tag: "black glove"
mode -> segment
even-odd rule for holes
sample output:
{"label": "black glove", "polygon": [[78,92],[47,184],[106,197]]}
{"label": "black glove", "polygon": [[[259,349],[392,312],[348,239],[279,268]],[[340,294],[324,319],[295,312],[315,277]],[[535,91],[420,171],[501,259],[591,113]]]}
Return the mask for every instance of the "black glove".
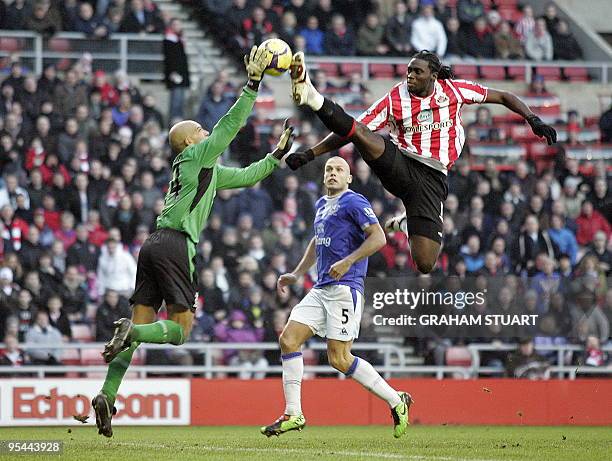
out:
{"label": "black glove", "polygon": [[557,134],[555,129],[552,126],[545,124],[537,115],[533,114],[525,118],[531,127],[534,134],[540,137],[544,137],[549,145],[551,145],[557,141]]}
{"label": "black glove", "polygon": [[289,125],[289,120],[288,118],[284,120],[283,131],[275,150],[272,153],[273,156],[279,160],[290,150],[294,137],[294,128]]}
{"label": "black glove", "polygon": [[308,151],[300,152],[296,152],[291,154],[285,159],[285,163],[289,166],[291,170],[295,170],[305,165],[310,161],[314,160],[315,156],[311,149],[306,150]]}

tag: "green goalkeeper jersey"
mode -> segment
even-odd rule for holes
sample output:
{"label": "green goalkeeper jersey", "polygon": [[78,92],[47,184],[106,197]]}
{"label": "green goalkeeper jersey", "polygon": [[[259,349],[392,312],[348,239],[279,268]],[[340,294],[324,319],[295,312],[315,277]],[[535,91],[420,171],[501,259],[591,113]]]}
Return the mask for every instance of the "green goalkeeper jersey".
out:
{"label": "green goalkeeper jersey", "polygon": [[175,159],[172,166],[172,178],[165,198],[163,210],[157,220],[157,228],[170,228],[186,233],[192,243],[189,253],[194,253],[200,234],[205,227],[212,208],[216,190],[251,186],[270,175],[279,164],[279,160],[270,154],[263,159],[244,168],[232,168],[217,164],[217,159],[226,149],[244,124],[253,107],[257,93],[245,87],[236,102],[214,127],[208,138],[199,143],[185,148]]}

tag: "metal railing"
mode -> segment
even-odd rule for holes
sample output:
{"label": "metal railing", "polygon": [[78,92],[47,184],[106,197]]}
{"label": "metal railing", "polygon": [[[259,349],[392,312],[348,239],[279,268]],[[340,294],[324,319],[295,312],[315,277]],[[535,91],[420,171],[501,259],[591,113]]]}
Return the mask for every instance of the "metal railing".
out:
{"label": "metal railing", "polygon": [[[565,365],[565,358],[568,352],[580,352],[584,351],[584,346],[571,344],[564,345],[536,345],[534,349],[538,352],[555,352],[557,364],[547,369],[544,376],[548,379],[554,373],[560,378],[564,378],[575,379],[577,374],[608,374],[612,377],[612,365],[601,367],[594,367],[570,365]],[[480,352],[509,352],[516,351],[518,346],[515,344],[503,344],[483,343],[481,344],[473,344],[466,346],[472,355],[472,363],[470,369],[470,375],[476,377],[483,375],[502,375],[506,372],[503,368],[495,367],[481,367]],[[601,346],[604,352],[612,353],[612,344]]]}
{"label": "metal railing", "polygon": [[[499,367],[487,367],[481,366],[480,352],[511,352],[517,349],[516,344],[496,344],[488,343],[467,345],[472,357],[471,366],[446,366],[406,365],[406,349],[392,344],[366,343],[353,344],[354,351],[375,351],[381,354],[383,363],[375,368],[387,378],[402,376],[426,375],[441,379],[447,376],[463,379],[474,378],[481,376],[499,376],[504,374],[505,370]],[[129,368],[129,372],[136,372],[140,378],[161,374],[196,374],[211,379],[217,374],[237,373],[244,372],[245,368],[239,365],[225,365],[215,364],[215,359],[219,353],[228,350],[243,350],[278,351],[278,343],[186,343],[179,348],[192,351],[203,355],[201,365],[184,366],[180,365],[134,365]],[[536,351],[551,351],[557,353],[557,363],[545,371],[545,379],[552,377],[575,379],[577,375],[596,374],[612,375],[612,365],[604,367],[588,367],[572,365],[564,365],[565,357],[568,352],[578,352],[584,350],[582,345],[558,345],[537,346]],[[47,374],[68,373],[84,374],[91,373],[102,373],[106,371],[106,365],[94,364],[92,365],[69,365],[47,366],[26,365],[20,367],[0,366],[0,378],[4,375],[35,375],[43,379]],[[87,350],[103,351],[104,343],[67,343],[51,347],[47,345],[25,343],[20,345],[21,349],[26,351],[36,349],[52,349],[78,351],[80,361],[82,351]],[[327,365],[305,365],[304,369],[305,373],[337,375],[343,380],[345,375]],[[251,373],[279,374],[283,371],[281,365],[252,366],[247,370]],[[167,350],[175,346],[160,344],[142,344],[137,351],[156,350]],[[326,350],[326,343],[312,342],[305,346],[304,350],[321,351]],[[612,353],[612,345],[607,345],[602,348],[607,353]],[[0,349],[5,346],[0,343]]]}
{"label": "metal railing", "polygon": [[[606,61],[553,61],[539,62],[523,60],[493,60],[489,59],[467,60],[461,60],[453,58],[444,60],[445,64],[456,65],[488,66],[501,67],[523,67],[525,81],[530,82],[535,68],[586,68],[590,78],[594,81],[607,84],[611,80],[612,62]],[[316,67],[320,63],[341,65],[346,64],[360,64],[361,75],[364,80],[370,79],[371,74],[370,64],[377,64],[407,65],[411,57],[359,57],[321,56],[307,56],[308,63]]]}
{"label": "metal railing", "polygon": [[71,32],[64,32],[56,34],[49,38],[33,32],[24,31],[0,30],[0,59],[13,55],[18,56],[24,65],[39,75],[47,64],[55,64],[61,67],[65,64],[76,61],[82,57],[84,53],[91,53],[93,60],[93,68],[113,72],[120,69],[133,76],[149,80],[163,80],[162,68],[163,64],[162,42],[164,37],[160,34],[114,34],[104,39],[94,39],[81,33]]}

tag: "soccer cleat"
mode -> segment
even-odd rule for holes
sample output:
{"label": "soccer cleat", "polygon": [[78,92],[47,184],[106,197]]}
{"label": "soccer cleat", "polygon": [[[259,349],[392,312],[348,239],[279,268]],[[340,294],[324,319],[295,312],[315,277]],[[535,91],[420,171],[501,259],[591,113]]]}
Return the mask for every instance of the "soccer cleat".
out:
{"label": "soccer cleat", "polygon": [[295,430],[300,431],[306,426],[306,420],[302,413],[299,415],[283,415],[272,424],[268,426],[261,427],[260,432],[268,437],[274,435],[278,436],[283,433]]}
{"label": "soccer cleat", "polygon": [[131,320],[126,318],[122,318],[113,323],[116,327],[113,336],[110,341],[105,344],[105,348],[102,355],[106,363],[110,363],[119,353],[129,348],[130,344],[129,335],[133,325]]}
{"label": "soccer cleat", "polygon": [[96,423],[99,433],[107,437],[112,437],[113,433],[111,424],[112,416],[117,413],[116,407],[110,405],[108,398],[105,394],[99,393],[92,401],[92,406],[95,412],[96,419]]}
{"label": "soccer cleat", "polygon": [[307,72],[305,64],[305,57],[302,51],[294,54],[292,60],[290,68],[292,92],[293,101],[298,105],[308,105],[317,110],[321,107],[312,107],[313,102],[317,97],[322,98],[312,84]]}
{"label": "soccer cleat", "polygon": [[392,217],[386,221],[384,227],[387,232],[402,232],[407,233],[407,220],[406,213],[400,214],[402,215]]}
{"label": "soccer cleat", "polygon": [[409,393],[403,392],[398,392],[399,395],[402,401],[402,402],[392,409],[391,410],[391,414],[393,418],[394,424],[394,437],[397,438],[401,437],[405,432],[409,423],[409,414],[410,406],[415,402],[412,398]]}

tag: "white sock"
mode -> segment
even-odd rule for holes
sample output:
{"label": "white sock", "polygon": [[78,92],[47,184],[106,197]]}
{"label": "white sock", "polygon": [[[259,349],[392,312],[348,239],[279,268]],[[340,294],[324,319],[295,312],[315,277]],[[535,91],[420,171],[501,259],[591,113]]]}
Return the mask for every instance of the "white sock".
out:
{"label": "white sock", "polygon": [[363,359],[355,357],[354,361],[346,375],[351,377],[371,392],[388,403],[391,408],[393,408],[401,403],[401,399],[397,391],[392,388],[384,379],[372,366],[370,363]]}
{"label": "white sock", "polygon": [[324,102],[324,97],[316,89],[313,85],[311,85],[308,92],[307,101],[307,105],[313,109],[314,111],[318,111],[322,106]]}
{"label": "white sock", "polygon": [[303,357],[301,352],[293,352],[281,356],[283,373],[282,375],[284,394],[286,403],[285,414],[290,415],[298,415],[302,414],[301,403],[301,385],[304,369]]}

